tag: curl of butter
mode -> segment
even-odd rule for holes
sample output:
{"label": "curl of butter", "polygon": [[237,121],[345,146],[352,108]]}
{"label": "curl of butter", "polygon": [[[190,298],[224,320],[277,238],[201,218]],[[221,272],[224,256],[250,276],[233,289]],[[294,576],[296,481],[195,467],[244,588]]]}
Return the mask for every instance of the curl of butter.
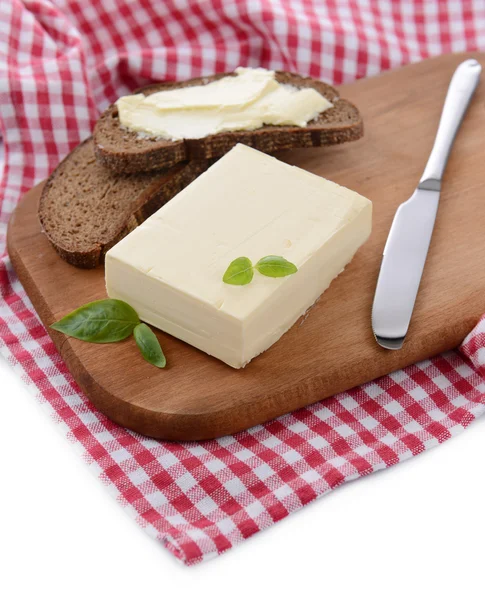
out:
{"label": "curl of butter", "polygon": [[155,93],[148,96],[137,94],[122,97],[116,102],[121,125],[127,128],[152,137],[160,137],[168,140],[197,139],[222,132],[244,130],[254,130],[266,125],[293,126],[304,127],[321,113],[334,105],[313,88],[300,88],[276,82],[274,71],[238,67],[233,75],[221,78],[205,85],[181,87]]}

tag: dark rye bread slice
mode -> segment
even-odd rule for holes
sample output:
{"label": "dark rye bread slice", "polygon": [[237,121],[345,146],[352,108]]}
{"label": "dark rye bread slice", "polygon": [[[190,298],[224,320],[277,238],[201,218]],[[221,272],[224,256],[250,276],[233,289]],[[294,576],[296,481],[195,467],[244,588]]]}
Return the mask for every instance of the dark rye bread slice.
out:
{"label": "dark rye bread slice", "polygon": [[95,158],[93,139],[89,138],[73,150],[59,165],[46,182],[40,199],[39,216],[42,227],[49,240],[62,258],[76,267],[93,268],[102,263],[107,250],[131,231],[191,182],[208,166],[207,161],[190,161],[162,171],[136,174],[117,174],[98,163]]}
{"label": "dark rye bread slice", "polygon": [[[104,165],[116,172],[140,172],[172,166],[183,160],[196,159],[208,159],[222,156],[239,142],[268,153],[288,148],[320,146],[338,144],[359,139],[363,134],[363,124],[361,116],[357,108],[347,100],[340,99],[337,90],[328,84],[309,78],[286,72],[276,71],[276,78],[278,82],[301,88],[310,87],[315,89],[334,104],[333,108],[322,113],[304,128],[293,126],[265,126],[253,131],[235,131],[216,134],[200,139],[187,139],[179,141],[171,141],[143,136],[120,126],[116,104],[111,105],[100,117],[95,127],[94,134],[96,158]],[[184,82],[172,82],[150,85],[137,91],[148,95],[157,92],[177,88],[204,85],[233,73],[224,73],[208,77],[192,79]]]}

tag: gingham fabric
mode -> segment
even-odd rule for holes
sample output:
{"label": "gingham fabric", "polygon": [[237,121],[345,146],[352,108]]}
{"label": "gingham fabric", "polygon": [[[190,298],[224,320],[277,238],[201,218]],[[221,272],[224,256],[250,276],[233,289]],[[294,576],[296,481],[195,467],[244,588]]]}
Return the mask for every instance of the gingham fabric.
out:
{"label": "gingham fabric", "polygon": [[[115,425],[96,410],[80,392],[35,313],[5,254],[6,223],[21,194],[46,175],[68,151],[89,134],[99,112],[118,96],[148,81],[191,77],[246,65],[285,69],[339,83],[444,52],[485,49],[485,5],[484,1],[286,0],[78,0],[0,1],[0,113],[6,165],[0,191],[0,352],[33,391],[98,476],[139,525],[165,545],[179,559],[189,564],[213,557],[343,483],[403,461],[459,433],[485,410],[485,318],[458,349],[237,435],[203,443],[165,443],[142,437]],[[11,401],[0,388],[1,400]]]}

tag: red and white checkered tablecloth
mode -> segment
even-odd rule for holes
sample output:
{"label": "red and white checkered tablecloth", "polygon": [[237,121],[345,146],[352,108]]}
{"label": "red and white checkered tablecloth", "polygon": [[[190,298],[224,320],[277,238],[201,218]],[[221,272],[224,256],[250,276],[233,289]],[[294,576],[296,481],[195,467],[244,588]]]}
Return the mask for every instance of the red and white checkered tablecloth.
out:
{"label": "red and white checkered tablecloth", "polygon": [[[485,411],[485,318],[460,348],[239,434],[204,443],[163,443],[120,428],[93,408],[71,377],[15,275],[5,251],[6,222],[23,192],[47,175],[70,149],[88,136],[100,110],[117,97],[148,81],[190,77],[233,69],[239,65],[260,66],[294,71],[338,84],[433,55],[452,51],[485,50],[485,3],[481,0],[232,0],[6,0],[0,3],[0,116],[6,163],[0,190],[0,351],[84,456],[87,463],[140,526],[163,543],[178,558],[188,564],[213,557],[343,483],[403,461],[454,436]],[[0,385],[1,400],[7,399]]]}

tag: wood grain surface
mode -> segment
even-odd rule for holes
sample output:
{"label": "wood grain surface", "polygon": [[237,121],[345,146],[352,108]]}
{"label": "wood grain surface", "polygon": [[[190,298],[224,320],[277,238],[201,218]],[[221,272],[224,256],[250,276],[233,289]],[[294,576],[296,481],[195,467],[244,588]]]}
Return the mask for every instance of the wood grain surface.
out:
{"label": "wood grain surface", "polygon": [[[452,73],[461,60],[473,56],[485,65],[485,54],[444,56],[342,87],[342,95],[357,104],[364,116],[365,132],[363,140],[338,147],[286,151],[278,155],[281,159],[338,182],[370,198],[374,204],[373,235],[304,320],[297,323],[281,340],[242,370],[235,370],[161,331],[157,333],[168,360],[167,368],[160,371],[143,361],[132,339],[112,345],[88,344],[48,330],[72,374],[93,404],[116,422],[145,435],[174,440],[198,440],[237,432],[457,346],[485,312],[485,125],[485,82],[480,84],[454,146],[444,180],[441,202],[429,255],[408,336],[402,351],[386,351],[375,344],[370,325],[371,306],[384,243],[397,205],[412,195],[432,146],[444,98]],[[105,297],[104,269],[78,270],[60,259],[41,232],[36,216],[41,184],[27,194],[12,217],[8,232],[8,247],[12,262],[43,323],[47,326],[83,303]]]}

